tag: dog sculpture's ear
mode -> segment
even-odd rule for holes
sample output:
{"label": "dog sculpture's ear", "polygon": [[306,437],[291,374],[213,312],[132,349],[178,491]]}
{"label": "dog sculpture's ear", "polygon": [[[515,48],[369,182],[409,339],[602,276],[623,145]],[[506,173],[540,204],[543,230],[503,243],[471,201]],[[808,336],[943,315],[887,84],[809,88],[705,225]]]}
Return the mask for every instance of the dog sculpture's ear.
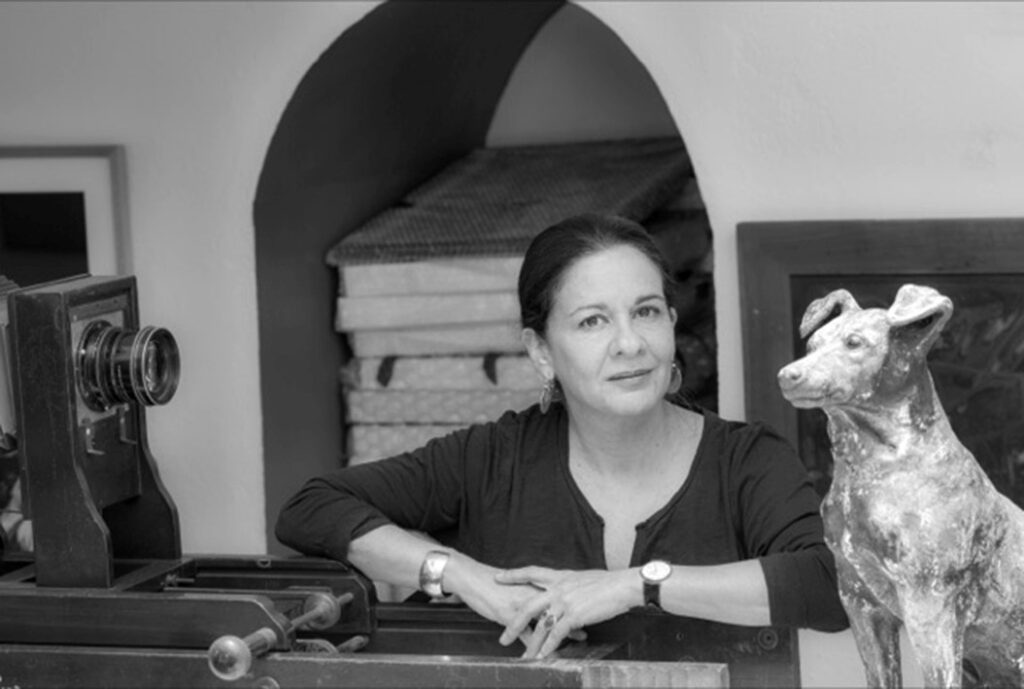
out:
{"label": "dog sculpture's ear", "polygon": [[893,303],[885,315],[891,327],[913,333],[915,338],[919,340],[918,345],[930,346],[951,316],[953,311],[952,301],[931,287],[905,284],[899,290]]}
{"label": "dog sculpture's ear", "polygon": [[831,316],[836,306],[840,306],[840,313],[845,313],[852,310],[859,310],[860,308],[851,293],[844,289],[838,289],[821,298],[812,301],[805,312],[800,325],[800,337],[805,338]]}

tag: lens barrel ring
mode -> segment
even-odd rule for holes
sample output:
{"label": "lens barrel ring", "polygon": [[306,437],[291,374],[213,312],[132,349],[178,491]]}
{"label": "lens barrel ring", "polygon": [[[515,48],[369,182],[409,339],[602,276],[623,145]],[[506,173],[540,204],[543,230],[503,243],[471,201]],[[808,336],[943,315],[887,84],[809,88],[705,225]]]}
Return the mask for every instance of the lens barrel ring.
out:
{"label": "lens barrel ring", "polygon": [[88,324],[80,337],[75,364],[77,384],[84,403],[91,409],[104,412],[116,404],[135,402],[149,406],[168,403],[176,390],[180,375],[180,354],[174,337],[166,329],[149,326],[136,330],[126,330],[101,319]]}

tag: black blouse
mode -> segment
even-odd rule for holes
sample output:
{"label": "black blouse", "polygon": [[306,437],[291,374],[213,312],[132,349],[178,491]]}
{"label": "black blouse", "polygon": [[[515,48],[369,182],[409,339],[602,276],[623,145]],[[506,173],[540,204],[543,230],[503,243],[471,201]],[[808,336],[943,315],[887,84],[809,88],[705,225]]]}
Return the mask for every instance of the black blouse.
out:
{"label": "black blouse", "polygon": [[[284,506],[275,529],[278,540],[302,553],[345,560],[349,541],[388,523],[429,533],[478,561],[501,568],[535,565],[566,569],[605,569],[602,520],[583,496],[568,469],[568,427],[566,411],[557,405],[543,415],[535,405],[521,412],[508,412],[496,422],[476,425],[430,441],[422,448],[387,459],[347,468],[311,480]],[[837,594],[834,559],[824,544],[818,497],[797,455],[781,437],[762,425],[727,421],[705,410],[704,431],[686,481],[663,507],[637,526],[631,567],[658,557],[679,565],[709,565],[758,558],[767,579],[772,625],[842,630],[848,623]]]}

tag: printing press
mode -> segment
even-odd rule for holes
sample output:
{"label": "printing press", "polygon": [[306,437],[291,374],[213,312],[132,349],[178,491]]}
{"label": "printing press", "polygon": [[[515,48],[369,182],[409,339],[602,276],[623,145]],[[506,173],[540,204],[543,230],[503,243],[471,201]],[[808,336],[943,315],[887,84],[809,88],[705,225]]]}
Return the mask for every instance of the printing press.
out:
{"label": "printing press", "polygon": [[587,629],[587,640],[567,643],[553,659],[521,660],[519,648],[498,645],[501,628],[459,604],[427,602],[380,603],[370,580],[340,562],[302,557],[182,555],[176,507],[160,480],[146,437],[146,407],[168,403],[178,384],[180,361],[176,341],[166,329],[140,326],[135,278],[82,276],[17,290],[8,296],[10,368],[18,425],[21,478],[34,533],[33,553],[6,553],[0,565],[0,688],[67,687],[252,687],[262,689],[321,686],[340,687],[652,687],[799,686],[796,635],[793,630],[732,626],[640,610]]}

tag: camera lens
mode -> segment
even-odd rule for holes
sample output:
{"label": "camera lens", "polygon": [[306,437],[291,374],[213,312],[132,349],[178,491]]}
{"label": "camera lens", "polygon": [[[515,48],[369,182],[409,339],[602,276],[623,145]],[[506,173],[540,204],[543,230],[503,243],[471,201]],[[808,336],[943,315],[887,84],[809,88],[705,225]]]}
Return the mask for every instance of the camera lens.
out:
{"label": "camera lens", "polygon": [[149,326],[136,331],[119,328],[104,320],[98,320],[89,324],[82,333],[77,353],[76,368],[79,391],[87,406],[98,411],[103,411],[118,403],[138,402],[145,405],[159,405],[168,402],[176,390],[180,373],[179,351],[175,339],[166,329]]}

